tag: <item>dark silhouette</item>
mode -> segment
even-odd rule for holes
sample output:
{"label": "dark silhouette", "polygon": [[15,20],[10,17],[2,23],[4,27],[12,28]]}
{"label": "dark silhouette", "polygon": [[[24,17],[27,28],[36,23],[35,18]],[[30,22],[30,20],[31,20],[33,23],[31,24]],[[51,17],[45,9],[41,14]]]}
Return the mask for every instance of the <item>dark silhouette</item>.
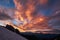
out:
{"label": "dark silhouette", "polygon": [[15,30],[12,26],[7,24],[5,28],[8,28],[6,29],[10,30],[14,32]]}
{"label": "dark silhouette", "polygon": [[37,33],[25,32],[23,33],[16,29],[15,29],[10,25],[6,25],[6,27],[4,27],[11,31],[13,31],[13,32],[18,34],[28,39],[29,40],[60,40],[60,34],[47,34]]}

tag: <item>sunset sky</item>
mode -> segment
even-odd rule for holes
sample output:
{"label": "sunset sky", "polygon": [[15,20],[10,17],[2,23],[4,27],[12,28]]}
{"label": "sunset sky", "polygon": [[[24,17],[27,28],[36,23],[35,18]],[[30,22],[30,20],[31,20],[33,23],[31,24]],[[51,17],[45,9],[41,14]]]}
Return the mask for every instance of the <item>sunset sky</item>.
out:
{"label": "sunset sky", "polygon": [[[22,12],[24,12],[23,15],[25,18],[24,13],[25,13],[25,11],[27,11],[27,10],[31,10],[31,13],[33,11],[33,14],[32,15],[34,16],[35,15],[36,16],[36,14],[43,14],[44,16],[49,16],[49,17],[52,16],[53,14],[56,14],[56,12],[60,12],[60,0],[33,0],[33,1],[32,0],[27,2],[27,0],[0,0],[0,12],[3,11],[4,13],[3,14],[0,13],[1,18],[0,19],[2,18],[3,19],[4,16],[6,18],[8,17],[10,19],[14,18],[14,12],[15,12],[15,10],[18,10],[19,11],[21,10]],[[60,24],[60,22],[56,24]],[[19,3],[21,3],[21,5]],[[32,8],[33,10],[31,10]],[[6,13],[5,15],[4,13]],[[32,6],[29,6],[32,5]],[[29,14],[27,16],[29,15],[30,16]],[[31,4],[31,3],[33,3]],[[21,7],[21,6],[23,6]],[[29,8],[31,8],[29,9]],[[25,9],[23,10],[23,9]],[[6,11],[6,10],[8,10]],[[29,13],[29,11],[28,12]],[[8,14],[6,15],[6,14]],[[17,2],[16,2],[17,1]],[[35,3],[35,4],[34,3]],[[27,6],[26,6],[27,5]],[[35,9],[34,9],[35,8]],[[2,9],[3,9],[3,10]],[[3,11],[4,10],[4,11]],[[34,11],[33,11],[34,10]],[[27,12],[26,13],[27,13]],[[2,15],[2,16],[1,15]],[[9,16],[9,17],[8,16]],[[60,17],[60,16],[59,17]],[[11,17],[11,18],[10,17]],[[28,17],[29,18],[29,17]],[[55,20],[54,20],[55,21]],[[55,24],[54,24],[55,25]],[[60,26],[60,25],[59,26]]]}
{"label": "sunset sky", "polygon": [[[43,8],[40,9],[42,10],[38,9],[39,12],[39,10],[45,15],[49,15],[55,11],[58,10],[60,10],[60,0],[48,0],[48,4],[47,2],[48,5],[45,5],[41,4],[44,5],[42,6]],[[0,6],[8,8],[15,8],[15,4],[14,4],[13,0],[0,0]],[[48,9],[44,9],[44,7],[45,6],[48,6]],[[42,3],[43,3],[44,2],[40,2]],[[26,0],[22,0],[24,1]]]}

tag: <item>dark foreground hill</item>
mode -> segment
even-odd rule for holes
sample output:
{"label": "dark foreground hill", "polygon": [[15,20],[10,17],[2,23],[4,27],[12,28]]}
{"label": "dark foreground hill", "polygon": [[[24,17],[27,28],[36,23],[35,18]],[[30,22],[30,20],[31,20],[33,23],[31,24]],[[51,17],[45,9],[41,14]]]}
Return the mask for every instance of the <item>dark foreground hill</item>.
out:
{"label": "dark foreground hill", "polygon": [[[6,25],[6,27],[5,28],[1,27],[0,29],[2,28],[7,30],[6,31],[10,31],[13,32],[14,34],[18,34],[18,36],[20,36],[20,37],[23,36],[23,38],[22,39],[25,40],[25,38],[29,40],[60,40],[60,34],[42,34],[42,33],[31,33],[31,32],[24,32],[24,33],[19,32],[17,29],[14,29],[11,25]],[[15,36],[13,35],[14,36],[13,38],[17,37],[16,35]],[[3,30],[5,33],[8,33]],[[12,34],[10,34],[7,38]],[[4,36],[8,35],[9,33]],[[0,37],[3,35],[0,35]],[[5,37],[3,38],[4,39]],[[19,37],[18,37],[19,40]],[[12,39],[15,40],[15,39]],[[26,37],[24,38],[24,37]],[[21,38],[20,39],[21,40]],[[4,35],[4,34],[3,34]]]}

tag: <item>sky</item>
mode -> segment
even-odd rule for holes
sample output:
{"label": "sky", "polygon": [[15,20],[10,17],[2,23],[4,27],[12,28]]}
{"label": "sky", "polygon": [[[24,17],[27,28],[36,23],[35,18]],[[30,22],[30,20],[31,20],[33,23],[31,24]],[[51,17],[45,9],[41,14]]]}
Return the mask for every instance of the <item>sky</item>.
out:
{"label": "sky", "polygon": [[[40,10],[42,12],[43,12],[44,15],[49,15],[53,12],[52,11],[54,12],[56,10],[60,10],[59,6],[60,8],[60,0],[49,0],[48,5],[48,9],[45,9],[41,8],[41,10],[39,8],[38,11]],[[14,4],[13,0],[0,0],[0,6],[8,8],[15,8],[15,4]],[[45,6],[47,6],[46,4]],[[24,1],[25,0],[23,0],[23,1]]]}
{"label": "sky", "polygon": [[[53,12],[51,11],[60,10],[59,6],[60,8],[60,0],[49,0],[48,5],[48,9],[43,9],[42,7],[40,11],[43,12],[44,15],[49,15]],[[15,4],[14,4],[13,0],[0,0],[0,6],[8,8],[15,8]],[[45,6],[47,6],[46,4]],[[25,0],[23,0],[23,1],[24,1]],[[38,10],[39,12],[39,9]]]}
{"label": "sky", "polygon": [[0,6],[3,6],[9,8],[14,8],[14,4],[13,0],[0,0]]}
{"label": "sky", "polygon": [[[35,6],[35,11],[33,12],[35,16],[36,13],[41,13],[46,16],[50,16],[54,14],[58,11],[60,11],[60,0],[48,0],[48,3],[47,0],[43,2],[41,1],[43,0],[40,0],[40,4],[36,5]],[[9,14],[9,18],[8,16],[9,20],[10,18],[13,14],[13,12],[14,8],[15,10],[16,6],[14,2],[14,0],[0,0],[0,8],[1,8],[0,10],[1,11],[3,9],[4,9],[4,12],[4,13],[8,12],[8,15],[6,14],[4,14],[3,15],[0,13],[1,16],[0,19],[4,17],[5,17],[6,19]],[[21,5],[22,3],[23,7],[27,8],[25,5],[26,1],[24,0],[18,0],[20,2],[21,1]],[[5,10],[7,10],[8,8],[10,11],[10,12]],[[60,23],[60,22],[58,23],[59,25]],[[36,2],[37,0],[34,1]],[[3,8],[6,8],[7,9],[5,9]],[[12,11],[11,9],[13,9]],[[18,6],[19,6],[19,5],[18,4]],[[19,10],[19,9],[18,8],[18,10]],[[54,23],[54,25],[55,25],[55,24]]]}

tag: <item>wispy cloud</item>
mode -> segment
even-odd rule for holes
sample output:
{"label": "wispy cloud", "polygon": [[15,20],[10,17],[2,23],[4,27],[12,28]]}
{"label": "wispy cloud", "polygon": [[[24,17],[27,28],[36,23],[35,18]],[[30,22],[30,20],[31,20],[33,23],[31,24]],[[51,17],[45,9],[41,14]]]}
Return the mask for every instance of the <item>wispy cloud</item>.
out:
{"label": "wispy cloud", "polygon": [[[13,18],[12,14],[13,16],[14,10],[13,9],[5,8],[2,6],[0,6],[0,20],[9,20],[7,19],[11,20]],[[12,16],[12,17],[11,18],[11,16]]]}

